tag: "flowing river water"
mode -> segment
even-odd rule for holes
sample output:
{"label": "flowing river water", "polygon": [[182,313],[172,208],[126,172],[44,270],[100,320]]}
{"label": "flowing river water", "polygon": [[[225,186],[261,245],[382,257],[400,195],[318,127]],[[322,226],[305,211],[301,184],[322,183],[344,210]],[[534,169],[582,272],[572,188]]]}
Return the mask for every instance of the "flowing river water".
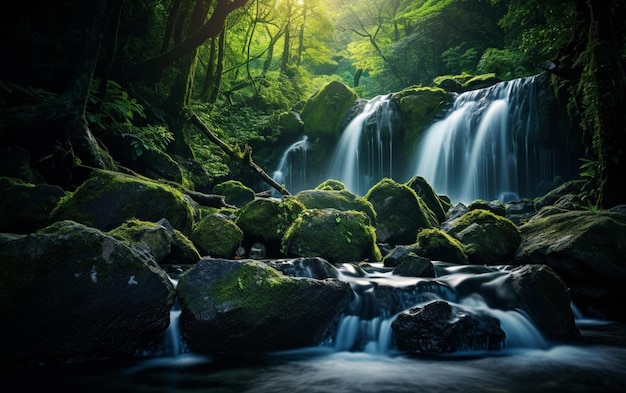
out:
{"label": "flowing river water", "polygon": [[[172,311],[172,322],[163,339],[163,349],[138,360],[124,362],[102,361],[91,363],[3,372],[4,383],[22,390],[49,390],[85,392],[218,392],[222,393],[259,392],[330,392],[371,393],[447,392],[626,392],[626,326],[619,323],[587,319],[576,312],[577,323],[583,335],[582,340],[575,342],[551,342],[544,340],[531,323],[521,313],[490,309],[474,294],[458,295],[454,289],[470,276],[484,275],[485,280],[505,274],[505,267],[464,266],[460,267],[437,263],[437,281],[447,285],[430,285],[436,280],[394,276],[380,265],[366,271],[355,265],[347,264],[339,268],[340,279],[349,282],[357,295],[346,313],[341,319],[334,336],[320,346],[269,353],[255,353],[224,356],[212,356],[190,353],[180,338],[177,322],[180,311],[175,307]],[[434,299],[445,299],[463,307],[484,309],[497,316],[507,335],[507,343],[501,350],[491,351],[477,349],[444,355],[412,357],[395,349],[390,324],[395,314],[406,307],[426,303]]]}

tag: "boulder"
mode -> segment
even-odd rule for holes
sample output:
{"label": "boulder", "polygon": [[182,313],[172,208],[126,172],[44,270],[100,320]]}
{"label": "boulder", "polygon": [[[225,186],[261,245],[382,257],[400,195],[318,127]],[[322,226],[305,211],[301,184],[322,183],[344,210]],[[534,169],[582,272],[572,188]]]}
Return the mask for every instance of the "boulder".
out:
{"label": "boulder", "polygon": [[432,261],[441,261],[458,264],[468,264],[468,257],[465,251],[465,248],[461,242],[439,228],[425,228],[418,233],[415,244],[408,246],[411,251]]}
{"label": "boulder", "polygon": [[571,308],[571,301],[566,285],[562,280],[552,269],[545,265],[525,265],[513,269],[505,275],[485,283],[481,287],[482,293],[492,307],[508,310],[522,310],[533,322],[545,338],[552,340],[570,341],[581,339],[581,334],[575,322],[574,315]]}
{"label": "boulder", "polygon": [[177,287],[181,304],[180,329],[183,338],[191,351],[198,353],[223,353],[271,351],[318,345],[332,334],[340,315],[353,296],[349,284],[333,279],[321,280],[309,278],[296,278],[287,276],[259,261],[251,260],[230,260],[203,258],[183,274]]}
{"label": "boulder", "polygon": [[446,226],[446,232],[463,244],[466,253],[470,264],[484,264],[489,265],[510,264],[515,253],[521,241],[521,235],[516,225],[508,219],[483,209],[475,209],[468,212]]}
{"label": "boulder", "polygon": [[438,300],[427,304],[422,307],[414,307],[399,314],[394,320],[391,325],[398,349],[413,355],[423,355],[451,353],[466,350],[499,350],[504,343],[506,336],[505,332],[501,329],[499,320],[487,314],[471,313],[458,307],[454,307],[444,301]]}
{"label": "boulder", "polygon": [[414,190],[389,178],[383,178],[368,191],[365,197],[374,207],[377,215],[376,232],[376,240],[381,243],[400,244],[413,244],[420,230],[424,228],[430,228],[434,226],[429,214],[429,210],[425,203],[418,197]]}
{"label": "boulder", "polygon": [[266,256],[272,258],[285,256],[281,253],[281,243],[286,231],[301,212],[307,208],[293,197],[285,197],[280,200],[265,198],[258,198],[248,203],[240,209],[234,222],[243,232],[243,244],[244,248],[249,249],[256,243],[264,244],[266,251]]}
{"label": "boulder", "polygon": [[242,230],[230,219],[223,214],[215,213],[203,217],[200,221],[195,224],[189,237],[200,253],[205,256],[210,256],[216,258],[234,258],[239,247],[242,246],[244,234]]}
{"label": "boulder", "polygon": [[155,262],[150,255],[140,254],[123,242],[96,229],[71,221],[60,221],[29,235],[0,234],[0,257],[2,261],[4,277],[0,284],[1,344],[0,364],[4,366],[25,366],[61,364],[107,358],[123,358],[136,355],[152,344],[160,340],[170,321],[170,311],[175,301],[175,290],[167,275]]}
{"label": "boulder", "polygon": [[364,198],[352,193],[345,189],[337,190],[324,188],[320,189],[304,190],[297,193],[294,197],[308,209],[317,209],[332,208],[343,211],[352,210],[360,211],[368,215],[371,221],[372,225],[376,226],[376,213],[372,204]]}
{"label": "boulder", "polygon": [[626,296],[625,282],[626,278],[626,214],[620,209],[613,210],[582,210],[559,212],[545,216],[536,216],[519,227],[522,240],[515,254],[514,264],[543,264],[549,266],[563,279],[569,289],[573,302],[587,317],[613,320],[626,322],[626,315],[623,311],[622,303]]}
{"label": "boulder", "polygon": [[343,128],[343,122],[350,109],[357,99],[356,93],[343,83],[336,81],[330,81],[322,86],[316,93],[307,100],[301,112],[300,116],[304,124],[304,133],[312,140],[319,138],[325,140],[336,141],[339,137]]}
{"label": "boulder", "polygon": [[255,196],[254,190],[246,186],[242,182],[235,180],[229,180],[219,183],[214,186],[212,191],[214,194],[223,195],[226,203],[232,205],[240,207],[253,200],[254,200]]}
{"label": "boulder", "polygon": [[446,213],[451,206],[449,202],[436,194],[434,190],[422,176],[415,176],[405,183],[409,188],[413,189],[416,193],[424,202],[433,213],[435,216],[438,224],[440,224],[446,220]]}
{"label": "boulder", "polygon": [[127,243],[130,247],[137,247],[139,252],[144,250],[150,253],[156,262],[161,262],[170,254],[172,243],[172,234],[166,227],[160,224],[132,219],[127,221],[120,226],[108,232],[112,236]]}
{"label": "boulder", "polygon": [[2,202],[0,205],[0,232],[5,232],[25,234],[33,232],[46,226],[51,223],[50,214],[62,198],[66,196],[66,192],[59,186],[42,183],[38,184],[27,183],[17,178],[0,177],[0,199]]}
{"label": "boulder", "polygon": [[380,261],[382,257],[376,243],[375,230],[366,214],[355,210],[343,211],[330,209],[308,209],[299,215],[286,232],[282,242],[282,253],[288,257],[322,257],[334,265],[349,262],[367,261],[374,262]]}
{"label": "boulder", "polygon": [[165,217],[171,224],[175,228],[186,234],[190,233],[194,220],[194,205],[190,198],[175,188],[147,179],[105,170],[94,170],[86,181],[69,196],[61,201],[51,214],[51,219],[55,221],[64,220],[72,220],[104,231],[108,231],[121,225],[126,221],[133,218],[145,221],[155,222]]}

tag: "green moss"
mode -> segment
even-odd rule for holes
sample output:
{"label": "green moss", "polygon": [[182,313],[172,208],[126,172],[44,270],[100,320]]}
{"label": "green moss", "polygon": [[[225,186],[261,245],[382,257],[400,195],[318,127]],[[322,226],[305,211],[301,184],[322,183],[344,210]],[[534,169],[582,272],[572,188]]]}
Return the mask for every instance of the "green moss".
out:
{"label": "green moss", "polygon": [[459,241],[439,228],[427,228],[420,231],[417,237],[418,248],[417,254],[433,260],[439,260],[452,263],[467,264],[468,258],[465,252],[463,244]]}
{"label": "green moss", "polygon": [[375,261],[382,261],[382,256],[376,244],[376,233],[369,218],[365,213],[353,210],[347,211],[342,211],[335,209],[328,208],[326,209],[309,209],[302,213],[294,222],[285,235],[282,244],[282,252],[287,256],[321,257],[332,263],[356,262],[364,260]]}
{"label": "green moss", "polygon": [[357,97],[356,93],[347,86],[340,82],[336,81],[331,81],[322,86],[305,104],[301,112],[301,117],[304,123],[305,134],[312,140],[320,139],[333,140],[338,139],[342,130],[342,124],[348,112],[354,103]]}
{"label": "green moss", "polygon": [[194,225],[193,229],[190,235],[190,240],[194,243],[198,250],[207,255],[217,258],[234,258],[237,248],[243,243],[243,231],[231,220],[219,214],[212,214],[204,218]]}
{"label": "green moss", "polygon": [[364,198],[352,193],[345,189],[334,190],[326,189],[315,189],[313,190],[304,190],[295,195],[296,200],[300,202],[308,209],[315,209],[332,208],[345,211],[350,210],[355,210],[360,211],[368,215],[371,221],[372,225],[376,226],[376,213],[372,204]]}
{"label": "green moss", "polygon": [[332,179],[327,179],[327,180],[318,185],[315,189],[320,190],[334,190],[338,191],[341,190],[345,190],[346,188],[345,184],[338,180]]}
{"label": "green moss", "polygon": [[212,192],[219,195],[224,195],[226,203],[237,206],[242,206],[255,199],[255,192],[249,187],[245,186],[242,182],[235,180],[229,180],[218,184],[213,187]]}
{"label": "green moss", "polygon": [[155,222],[165,217],[176,228],[185,233],[190,232],[194,217],[194,213],[188,200],[182,192],[172,187],[160,183],[137,177],[104,170],[95,170],[85,182],[69,196],[61,200],[51,214],[52,218],[58,220],[69,219],[103,230],[110,230],[133,218]]}
{"label": "green moss", "polygon": [[273,309],[274,306],[268,307],[268,304],[276,304],[276,300],[283,292],[282,288],[289,283],[286,277],[281,273],[260,262],[255,261],[251,261],[243,264],[232,273],[225,276],[215,281],[212,285],[210,289],[209,295],[215,298],[217,304],[230,304],[244,311],[249,321],[254,321],[263,319],[268,309]]}

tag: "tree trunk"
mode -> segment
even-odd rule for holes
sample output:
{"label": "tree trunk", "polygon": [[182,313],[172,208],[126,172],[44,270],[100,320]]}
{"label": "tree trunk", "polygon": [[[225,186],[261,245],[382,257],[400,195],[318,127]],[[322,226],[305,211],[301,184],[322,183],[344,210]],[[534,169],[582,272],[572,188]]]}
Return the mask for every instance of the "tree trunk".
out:
{"label": "tree trunk", "polygon": [[596,160],[595,190],[592,203],[600,208],[607,208],[626,203],[626,194],[620,191],[626,169],[626,110],[626,77],[621,56],[623,45],[624,16],[626,7],[622,1],[600,2],[592,0],[575,0],[576,20],[572,40],[561,55],[560,63],[565,69],[565,75],[570,78],[570,111],[579,122],[590,160]]}

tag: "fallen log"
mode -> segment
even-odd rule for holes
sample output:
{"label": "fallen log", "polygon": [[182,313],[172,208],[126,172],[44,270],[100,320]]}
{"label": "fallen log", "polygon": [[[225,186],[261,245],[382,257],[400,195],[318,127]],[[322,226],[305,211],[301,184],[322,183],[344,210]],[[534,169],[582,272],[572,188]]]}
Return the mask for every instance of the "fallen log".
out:
{"label": "fallen log", "polygon": [[210,140],[219,146],[221,150],[225,152],[230,158],[247,166],[251,170],[262,178],[268,184],[279,192],[282,196],[289,196],[291,195],[288,190],[278,183],[272,178],[260,167],[252,160],[252,148],[248,145],[244,146],[243,150],[237,145],[233,147],[223,141],[216,135],[199,119],[197,115],[192,114],[190,119],[195,126]]}

